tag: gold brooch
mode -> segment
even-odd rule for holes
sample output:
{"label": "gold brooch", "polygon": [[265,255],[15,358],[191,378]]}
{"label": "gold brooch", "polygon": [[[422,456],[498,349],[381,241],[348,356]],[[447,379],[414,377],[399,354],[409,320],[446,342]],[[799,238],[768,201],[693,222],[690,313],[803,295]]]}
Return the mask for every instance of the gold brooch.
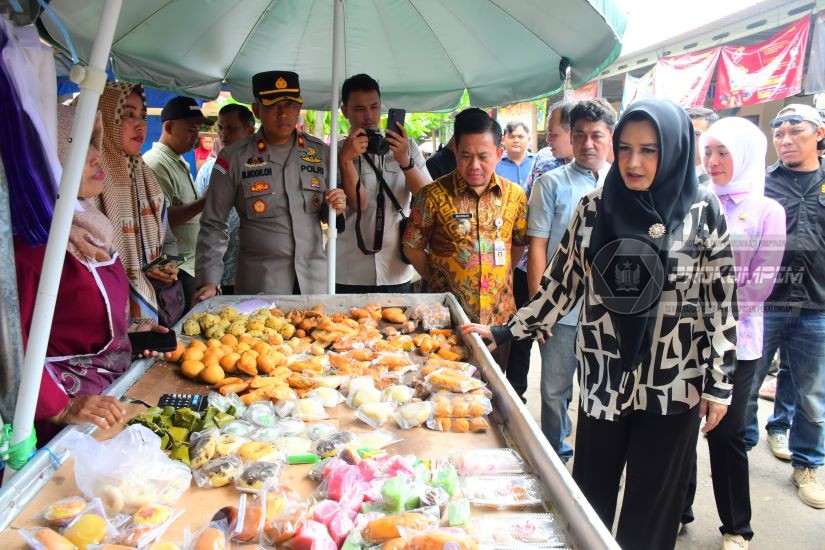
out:
{"label": "gold brooch", "polygon": [[737,217],[741,220],[744,221],[748,219],[748,217],[746,213],[742,213]]}
{"label": "gold brooch", "polygon": [[651,238],[656,239],[662,238],[666,232],[666,227],[661,223],[656,223],[651,225],[648,231],[648,234]]}

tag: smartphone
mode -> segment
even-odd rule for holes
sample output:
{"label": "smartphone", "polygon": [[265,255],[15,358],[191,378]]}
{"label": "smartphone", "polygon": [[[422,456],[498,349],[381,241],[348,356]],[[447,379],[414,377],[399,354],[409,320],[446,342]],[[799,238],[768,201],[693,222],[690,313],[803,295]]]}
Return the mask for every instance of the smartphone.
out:
{"label": "smartphone", "polygon": [[164,270],[165,267],[169,267],[176,268],[185,262],[186,258],[182,256],[162,254],[160,256],[142,268],[143,272],[146,273],[154,269]]}
{"label": "smartphone", "polygon": [[400,135],[400,130],[395,123],[398,122],[402,126],[404,126],[406,113],[404,109],[389,108],[388,112],[387,125],[387,130],[390,130]]}
{"label": "smartphone", "polygon": [[129,332],[128,336],[132,347],[133,353],[139,353],[145,350],[161,352],[175,351],[177,344],[176,333],[170,329],[167,333],[159,333],[151,331],[139,332]]}

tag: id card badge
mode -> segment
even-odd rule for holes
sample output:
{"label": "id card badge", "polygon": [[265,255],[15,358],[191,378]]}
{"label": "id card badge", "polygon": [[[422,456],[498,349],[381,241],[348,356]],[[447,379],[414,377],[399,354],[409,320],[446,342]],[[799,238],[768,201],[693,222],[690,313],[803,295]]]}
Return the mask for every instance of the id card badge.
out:
{"label": "id card badge", "polygon": [[497,238],[494,242],[494,264],[497,266],[502,266],[506,264],[506,246],[504,241]]}

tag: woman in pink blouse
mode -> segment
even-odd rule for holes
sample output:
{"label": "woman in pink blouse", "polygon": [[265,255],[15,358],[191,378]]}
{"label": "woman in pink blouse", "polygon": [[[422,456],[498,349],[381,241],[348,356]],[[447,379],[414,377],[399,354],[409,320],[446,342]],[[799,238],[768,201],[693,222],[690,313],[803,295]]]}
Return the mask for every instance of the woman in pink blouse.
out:
{"label": "woman in pink blouse", "polygon": [[[736,267],[738,312],[737,339],[737,366],[734,372],[734,387],[732,401],[727,413],[716,429],[707,434],[714,492],[725,548],[746,548],[753,534],[750,526],[751,510],[749,495],[748,461],[745,444],[745,412],[755,373],[757,360],[762,356],[763,305],[774,285],[782,258],[785,244],[785,211],[779,203],[764,196],[766,138],[759,128],[744,118],[730,117],[717,121],[701,136],[699,144],[704,166],[711,180],[710,188],[720,199],[727,220]],[[695,478],[688,503],[692,501]]]}

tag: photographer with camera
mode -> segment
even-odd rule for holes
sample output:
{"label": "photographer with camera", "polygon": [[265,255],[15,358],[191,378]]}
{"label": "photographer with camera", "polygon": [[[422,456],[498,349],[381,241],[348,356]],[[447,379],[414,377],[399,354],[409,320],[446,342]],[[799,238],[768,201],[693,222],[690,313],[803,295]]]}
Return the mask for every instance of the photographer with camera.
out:
{"label": "photographer with camera", "polygon": [[391,109],[386,136],[382,136],[378,129],[381,116],[381,97],[378,83],[367,74],[359,74],[346,79],[342,86],[342,113],[352,126],[349,136],[338,144],[340,151],[338,159],[342,185],[347,197],[348,208],[345,225],[353,229],[338,237],[337,254],[336,293],[394,292],[403,293],[409,292],[413,269],[402,257],[400,243],[404,222],[408,214],[411,197],[431,181],[423,156],[415,142],[409,139],[403,125],[403,112]]}

